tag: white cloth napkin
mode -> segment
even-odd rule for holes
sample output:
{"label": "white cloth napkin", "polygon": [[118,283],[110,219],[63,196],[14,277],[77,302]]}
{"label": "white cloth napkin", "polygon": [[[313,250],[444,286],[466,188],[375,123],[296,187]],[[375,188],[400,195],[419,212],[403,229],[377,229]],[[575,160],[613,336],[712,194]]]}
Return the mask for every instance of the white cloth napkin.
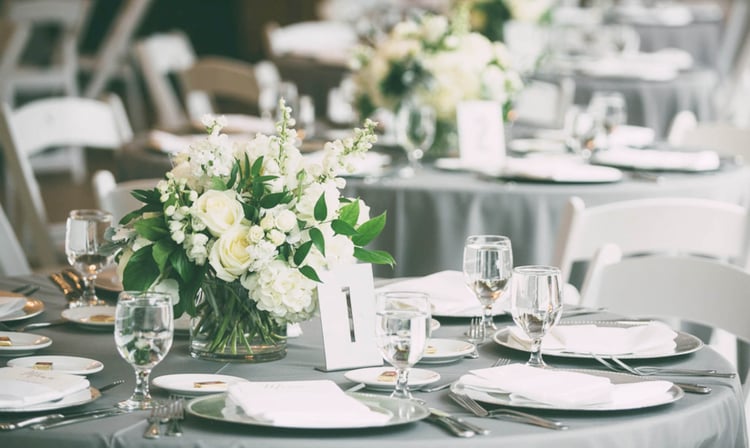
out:
{"label": "white cloth napkin", "polygon": [[[577,353],[593,353],[603,355],[664,353],[677,347],[674,339],[678,334],[666,325],[658,322],[653,322],[648,324],[623,327],[588,325],[558,325],[552,328],[542,341],[542,350],[564,350]],[[525,344],[531,343],[527,335],[518,326],[513,326],[508,328],[512,336]]]}
{"label": "white cloth napkin", "polygon": [[655,137],[655,131],[652,129],[647,127],[627,125],[619,125],[613,129],[612,133],[608,137],[608,143],[612,146],[628,146],[641,147],[653,144]]}
{"label": "white cloth napkin", "polygon": [[51,371],[42,371],[30,368],[14,367],[0,368],[0,408],[10,408],[15,409],[58,399],[70,394],[80,391],[89,387],[89,381],[84,377]]}
{"label": "white cloth napkin", "polygon": [[245,414],[255,419],[280,426],[318,428],[373,425],[372,426],[384,425],[392,417],[388,414],[374,411],[364,404],[343,392],[334,382],[327,380],[309,381],[263,382],[246,382],[229,385],[228,393],[231,402],[241,407]]}
{"label": "white cloth napkin", "polygon": [[720,158],[716,152],[707,150],[692,152],[636,149],[619,146],[615,146],[603,151],[596,152],[593,157],[594,162],[600,164],[641,169],[692,171],[709,171],[718,169],[720,165]]}
{"label": "white cloth napkin", "polygon": [[11,315],[23,309],[26,303],[26,298],[22,296],[11,293],[4,292],[0,292],[0,317],[3,317]]}
{"label": "white cloth napkin", "polygon": [[511,364],[504,366],[474,370],[460,378],[458,384],[487,393],[508,393],[512,403],[518,405],[533,403],[544,403],[562,408],[603,407],[614,409],[623,409],[667,402],[670,397],[668,391],[674,384],[668,381],[642,381],[618,384],[613,384],[605,377],[576,372],[547,369],[539,369],[519,364]]}
{"label": "white cloth napkin", "polygon": [[556,182],[615,182],[622,179],[622,174],[619,170],[606,167],[584,164],[578,158],[574,159],[567,156],[558,156],[542,154],[536,154],[531,157],[517,158],[507,157],[502,167],[493,174],[505,177]]}

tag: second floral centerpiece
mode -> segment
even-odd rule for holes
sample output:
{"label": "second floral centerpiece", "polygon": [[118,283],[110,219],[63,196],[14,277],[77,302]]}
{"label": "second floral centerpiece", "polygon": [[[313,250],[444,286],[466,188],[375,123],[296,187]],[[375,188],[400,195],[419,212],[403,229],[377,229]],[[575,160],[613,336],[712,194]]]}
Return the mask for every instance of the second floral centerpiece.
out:
{"label": "second floral centerpiece", "polygon": [[369,218],[369,209],[361,200],[345,198],[340,191],[345,181],[337,174],[350,169],[353,159],[364,156],[375,140],[372,122],[368,121],[349,138],[327,143],[322,163],[309,163],[297,148],[297,136],[289,110],[282,102],[282,116],[275,136],[257,135],[252,141],[234,142],[221,133],[222,119],[207,118],[204,122],[209,134],[206,139],[191,146],[174,157],[174,166],[152,191],[138,190],[133,195],[145,205],[123,218],[111,239],[123,248],[119,260],[123,285],[128,290],[153,290],[169,292],[173,297],[175,316],[186,313],[193,317],[191,325],[191,354],[196,357],[219,360],[256,362],[281,358],[286,354],[285,325],[310,319],[318,310],[316,291],[320,272],[359,260],[370,263],[393,264],[395,260],[386,252],[364,249],[384,228],[386,215]]}

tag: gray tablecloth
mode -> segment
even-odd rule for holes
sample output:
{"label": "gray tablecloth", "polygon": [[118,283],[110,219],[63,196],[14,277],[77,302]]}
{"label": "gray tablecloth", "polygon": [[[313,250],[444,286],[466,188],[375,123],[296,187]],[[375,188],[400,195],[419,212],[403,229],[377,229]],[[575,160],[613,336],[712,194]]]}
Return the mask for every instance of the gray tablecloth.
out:
{"label": "gray tablecloth", "polygon": [[743,167],[710,174],[664,174],[661,182],[633,179],[626,173],[624,181],[610,184],[556,184],[509,182],[482,179],[469,173],[445,172],[427,169],[413,179],[387,178],[374,182],[358,179],[348,179],[345,191],[346,195],[362,198],[372,209],[372,215],[387,211],[388,218],[385,230],[374,242],[375,248],[389,251],[397,261],[395,268],[376,266],[376,275],[383,277],[424,275],[446,269],[460,270],[464,239],[471,234],[501,234],[511,237],[515,265],[550,263],[562,211],[569,196],[579,196],[590,206],[622,200],[655,197],[690,197],[720,200],[744,205],[750,203],[750,168]]}
{"label": "gray tablecloth", "polygon": [[[141,438],[146,426],[144,411],[45,431],[20,430],[0,433],[0,445],[5,448],[173,447],[327,447],[332,448],[373,447],[453,447],[459,444],[475,447],[513,446],[517,448],[547,446],[559,448],[606,447],[745,447],[747,442],[739,380],[700,379],[714,389],[710,395],[688,395],[674,404],[626,412],[548,412],[543,414],[562,420],[570,426],[570,430],[559,432],[508,422],[474,418],[470,420],[491,430],[491,435],[475,437],[469,441],[453,438],[440,428],[424,422],[380,429],[338,430],[282,430],[211,422],[189,415],[184,424],[183,438],[163,437],[157,441]],[[287,358],[262,365],[226,364],[193,359],[187,353],[188,338],[178,336],[167,358],[155,368],[152,377],[175,373],[219,373],[238,376],[253,380],[330,379],[345,387],[351,386],[342,372],[325,373],[312,369],[323,361],[319,322],[315,320],[303,325],[304,336],[289,341]],[[98,401],[85,405],[85,409],[109,407],[129,396],[134,384],[132,368],[117,356],[111,332],[89,331],[70,325],[34,330],[52,338],[54,344],[38,353],[83,356],[104,362],[104,370],[89,377],[93,385],[99,386],[120,378],[127,379],[125,384],[105,393]],[[442,376],[442,381],[452,381],[468,370],[488,366],[500,355],[509,356],[519,361],[525,360],[526,354],[509,350],[491,342],[480,346],[480,359],[466,359],[453,364],[429,366]],[[45,301],[47,310],[33,321],[56,319],[63,308],[63,296],[43,277],[33,277],[0,279],[0,288],[7,289],[30,281],[44,286],[35,296]],[[731,369],[730,365],[712,349],[704,348],[696,353],[667,360],[662,363],[681,367]],[[442,326],[434,333],[434,337],[460,337],[467,323],[459,319],[441,319]],[[443,392],[416,394],[432,406],[455,412],[460,411]],[[595,363],[547,357],[547,361],[556,366],[596,367]],[[0,421],[14,420],[17,416],[0,415]],[[156,398],[166,398],[164,391],[154,390]],[[508,318],[498,317],[498,325],[507,324]]]}

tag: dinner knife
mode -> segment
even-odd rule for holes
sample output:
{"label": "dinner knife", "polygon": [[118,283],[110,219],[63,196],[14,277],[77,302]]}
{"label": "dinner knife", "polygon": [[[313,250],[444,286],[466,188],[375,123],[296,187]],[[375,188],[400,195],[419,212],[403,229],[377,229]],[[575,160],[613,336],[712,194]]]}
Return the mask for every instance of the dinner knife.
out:
{"label": "dinner knife", "polygon": [[438,415],[431,412],[427,419],[429,421],[437,423],[441,425],[447,429],[454,435],[458,437],[468,438],[476,435],[475,432],[470,430],[463,426],[459,426],[459,424],[452,420]]}
{"label": "dinner knife", "polygon": [[442,418],[448,419],[454,422],[458,425],[463,427],[472,432],[479,435],[487,435],[491,432],[487,429],[471,423],[462,418],[453,415],[441,410],[433,408],[428,408],[432,415],[435,415]]}
{"label": "dinner knife", "polygon": [[40,423],[29,426],[33,430],[45,430],[77,423],[120,415],[131,412],[127,410],[118,408],[109,408],[105,409],[101,409],[97,411],[88,411],[89,413],[85,415],[73,416],[69,416],[47,423]]}

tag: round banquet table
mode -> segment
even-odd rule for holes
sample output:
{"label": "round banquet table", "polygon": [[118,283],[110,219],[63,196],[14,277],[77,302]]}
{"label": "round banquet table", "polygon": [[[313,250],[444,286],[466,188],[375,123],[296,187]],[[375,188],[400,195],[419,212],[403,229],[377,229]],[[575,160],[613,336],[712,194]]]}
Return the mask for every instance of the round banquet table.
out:
{"label": "round banquet table", "polygon": [[[400,426],[366,429],[328,430],[282,429],[209,421],[189,415],[183,423],[184,435],[180,438],[163,436],[158,440],[143,439],[147,413],[142,411],[41,431],[24,429],[0,433],[0,442],[3,448],[27,448],[170,447],[243,447],[290,448],[316,446],[332,448],[456,447],[456,443],[474,447],[512,446],[517,448],[547,446],[559,448],[618,447],[745,447],[747,442],[742,394],[739,379],[700,378],[700,382],[709,385],[714,390],[708,395],[685,394],[683,398],[671,404],[631,411],[585,412],[547,411],[539,414],[564,421],[571,428],[566,431],[556,431],[505,421],[470,417],[469,421],[484,426],[492,432],[486,436],[478,436],[466,441],[450,436],[443,428],[421,421]],[[169,355],[153,371],[152,377],[177,373],[218,373],[262,381],[330,379],[344,388],[352,386],[341,371],[326,373],[313,369],[324,362],[319,319],[302,324],[303,336],[289,340],[287,357],[275,362],[260,364],[229,364],[193,359],[188,354],[188,338],[177,335]],[[33,333],[49,336],[54,343],[37,354],[82,356],[99,360],[105,365],[103,371],[88,376],[92,386],[101,386],[117,379],[127,379],[126,383],[104,393],[97,401],[81,406],[84,410],[110,407],[129,396],[134,386],[133,369],[117,355],[111,331],[92,331],[68,325],[37,329]],[[490,342],[479,346],[479,359],[463,359],[455,363],[425,366],[441,374],[441,381],[454,381],[470,369],[489,367],[499,355],[523,362],[528,355]],[[56,320],[64,306],[63,296],[46,278],[38,276],[0,278],[0,289],[7,289],[28,283],[38,284],[43,288],[34,296],[46,302],[46,310],[32,321]],[[689,368],[711,368],[732,372],[732,366],[711,348],[704,348],[694,353],[664,360],[660,363]],[[414,394],[433,407],[454,413],[461,412],[444,391]],[[459,338],[466,327],[466,319],[440,318],[441,327],[434,332],[434,337]],[[596,363],[586,360],[546,357],[547,362],[560,367],[597,368]],[[0,421],[15,421],[20,415],[0,415]],[[156,399],[167,399],[166,392],[153,388]],[[499,326],[509,323],[510,319],[501,315],[495,319]],[[0,357],[0,366],[8,359]]]}

